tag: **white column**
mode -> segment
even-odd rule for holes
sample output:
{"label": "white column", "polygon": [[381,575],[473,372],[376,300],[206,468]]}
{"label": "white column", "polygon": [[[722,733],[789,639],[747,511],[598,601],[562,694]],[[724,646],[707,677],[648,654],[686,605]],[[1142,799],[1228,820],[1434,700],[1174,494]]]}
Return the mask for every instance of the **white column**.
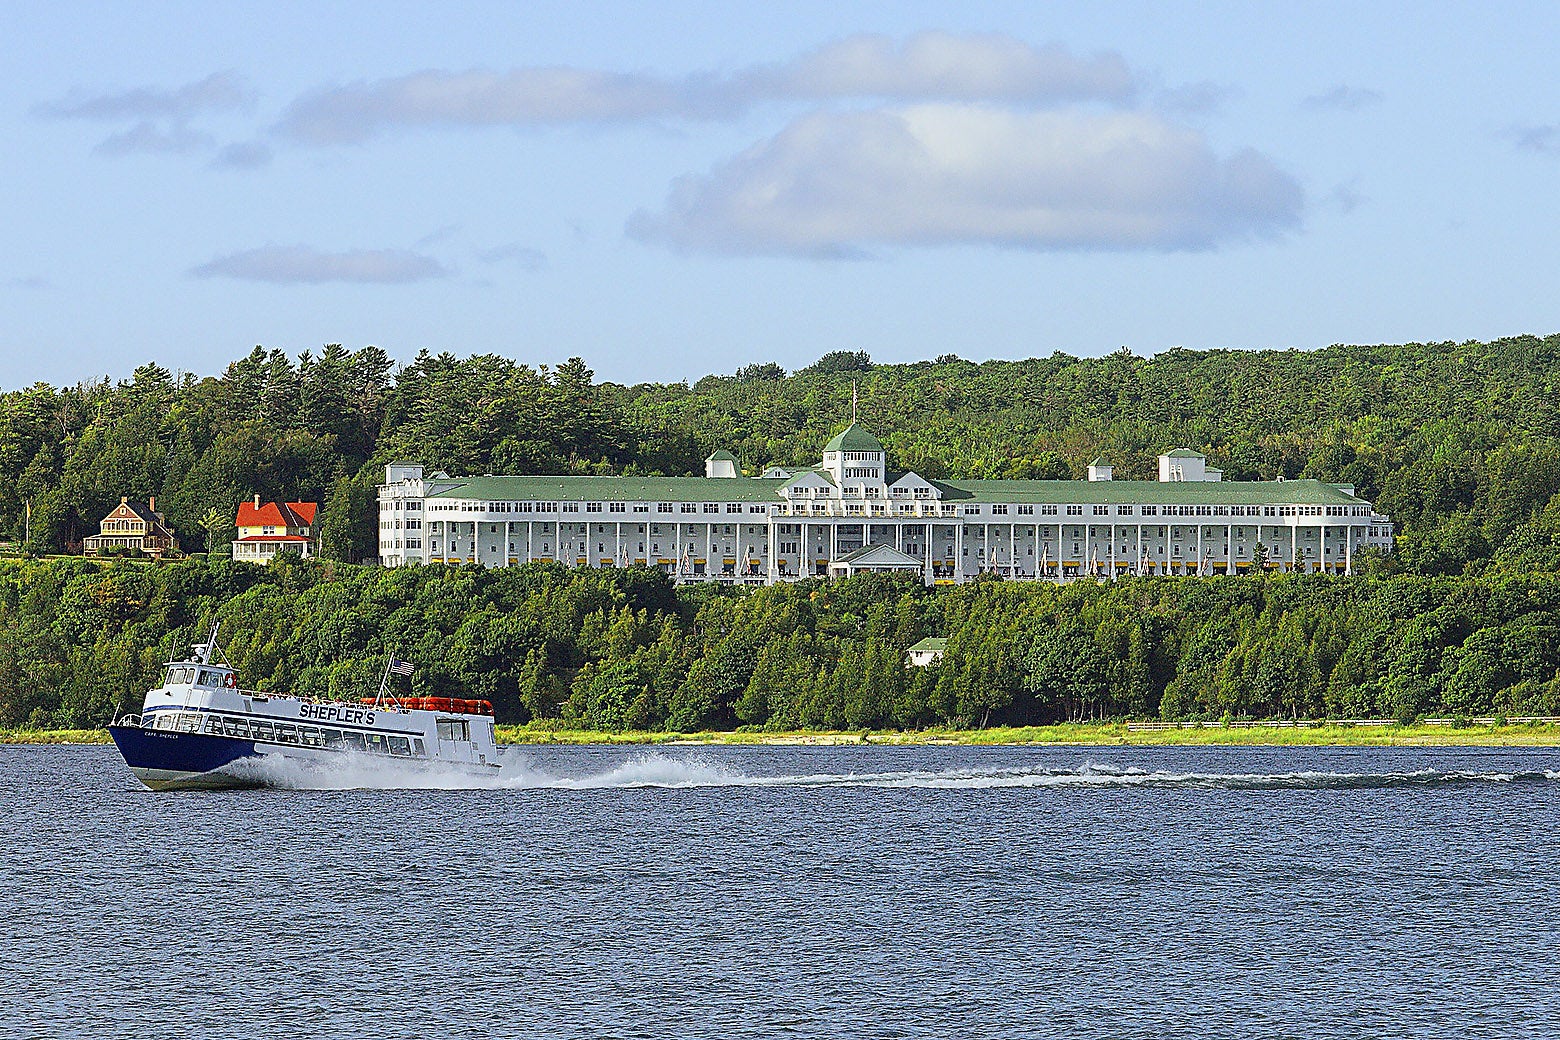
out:
{"label": "white column", "polygon": [[1133,572],[1141,574],[1143,568],[1143,561],[1142,538],[1143,525],[1139,521],[1136,525],[1136,530],[1135,553],[1136,557]]}
{"label": "white column", "polygon": [[964,516],[958,516],[958,540],[953,546],[953,581],[958,582],[964,582]]}
{"label": "white column", "polygon": [[1116,536],[1116,526],[1112,520],[1110,527],[1110,540],[1108,557],[1109,575],[1113,580],[1116,575],[1116,552],[1115,548]]}
{"label": "white column", "polygon": [[1085,524],[1083,560],[1082,564],[1092,576],[1093,571],[1092,564],[1092,524],[1087,522]]}
{"label": "white column", "polygon": [[1196,550],[1197,554],[1197,573],[1201,575],[1201,569],[1203,562],[1203,526],[1199,520],[1197,523]]}
{"label": "white column", "polygon": [[1352,545],[1355,527],[1351,524],[1344,528],[1345,534],[1345,575],[1352,575]]}
{"label": "white column", "polygon": [[928,521],[925,525],[925,542],[923,550],[923,570],[926,583],[931,584],[934,578],[932,568],[932,535],[933,525]]}

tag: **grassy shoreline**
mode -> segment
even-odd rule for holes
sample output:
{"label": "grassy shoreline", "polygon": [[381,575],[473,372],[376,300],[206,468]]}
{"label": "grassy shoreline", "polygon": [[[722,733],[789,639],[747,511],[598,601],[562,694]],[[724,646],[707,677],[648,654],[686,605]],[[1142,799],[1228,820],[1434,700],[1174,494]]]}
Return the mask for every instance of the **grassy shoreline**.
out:
{"label": "grassy shoreline", "polygon": [[[1198,746],[1560,746],[1560,724],[1471,725],[1462,727],[1418,725],[1396,726],[1355,726],[1336,724],[1308,727],[1252,726],[1130,731],[1123,722],[966,730],[880,731],[859,732],[815,731],[774,732],[756,731],[705,732],[692,734],[637,731],[613,733],[535,725],[497,727],[499,743],[531,745],[771,745],[804,746],[917,745]],[[37,744],[104,744],[110,742],[106,729],[0,730],[0,745]]]}

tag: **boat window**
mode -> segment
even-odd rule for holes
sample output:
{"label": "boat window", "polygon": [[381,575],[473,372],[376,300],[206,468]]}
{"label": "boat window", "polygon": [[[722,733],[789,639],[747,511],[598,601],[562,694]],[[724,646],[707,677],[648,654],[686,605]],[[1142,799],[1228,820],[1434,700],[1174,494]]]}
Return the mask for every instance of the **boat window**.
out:
{"label": "boat window", "polygon": [[349,749],[357,751],[363,751],[365,747],[364,739],[361,733],[350,731],[344,732],[344,742]]}
{"label": "boat window", "polygon": [[231,717],[223,718],[223,730],[226,736],[244,738],[249,735],[248,723],[244,720]]}
{"label": "boat window", "polygon": [[203,732],[210,734],[221,735],[222,731],[222,721],[220,716],[212,715],[207,714],[204,719],[202,728]]}
{"label": "boat window", "polygon": [[207,669],[201,669],[199,675],[198,685],[207,686],[222,686],[222,677],[220,673],[216,671]]}
{"label": "boat window", "polygon": [[440,740],[464,741],[469,739],[468,725],[465,720],[457,720],[439,719],[437,723],[437,733]]}
{"label": "boat window", "polygon": [[169,668],[166,685],[180,685],[189,683],[193,680],[194,669],[187,666],[174,666]]}
{"label": "boat window", "polygon": [[277,740],[283,743],[295,744],[299,743],[299,734],[296,726],[289,724],[277,724],[276,729]]}
{"label": "boat window", "polygon": [[378,753],[382,754],[386,752],[386,743],[384,734],[374,733],[369,733],[364,735],[367,750],[372,753]]}
{"label": "boat window", "polygon": [[406,756],[411,754],[410,741],[405,737],[392,735],[388,737],[389,750],[391,754]]}
{"label": "boat window", "polygon": [[261,741],[271,741],[273,738],[273,727],[270,721],[255,721],[251,723],[251,735],[253,739]]}
{"label": "boat window", "polygon": [[194,713],[180,713],[176,729],[179,732],[191,733],[198,731],[200,723],[199,716]]}
{"label": "boat window", "polygon": [[306,746],[313,747],[319,747],[323,745],[321,731],[312,727],[300,727],[299,732],[301,743]]}
{"label": "boat window", "polygon": [[339,748],[343,743],[343,735],[340,730],[330,729],[324,729],[320,731],[322,736],[324,746],[328,748]]}
{"label": "boat window", "polygon": [[175,722],[175,713],[162,712],[155,719],[155,728],[160,729],[173,729]]}
{"label": "boat window", "polygon": [[414,736],[412,739],[413,750],[413,754],[418,757],[424,757],[426,753],[425,745],[422,739]]}

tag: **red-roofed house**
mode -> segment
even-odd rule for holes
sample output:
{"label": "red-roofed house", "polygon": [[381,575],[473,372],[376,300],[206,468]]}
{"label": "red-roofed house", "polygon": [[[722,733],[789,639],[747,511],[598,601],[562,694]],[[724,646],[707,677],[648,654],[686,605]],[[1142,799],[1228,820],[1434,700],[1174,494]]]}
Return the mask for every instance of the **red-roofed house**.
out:
{"label": "red-roofed house", "polygon": [[311,502],[262,503],[257,493],[251,501],[239,504],[235,521],[239,536],[232,543],[232,559],[267,564],[279,553],[289,551],[308,557],[315,553],[315,518],[318,505]]}

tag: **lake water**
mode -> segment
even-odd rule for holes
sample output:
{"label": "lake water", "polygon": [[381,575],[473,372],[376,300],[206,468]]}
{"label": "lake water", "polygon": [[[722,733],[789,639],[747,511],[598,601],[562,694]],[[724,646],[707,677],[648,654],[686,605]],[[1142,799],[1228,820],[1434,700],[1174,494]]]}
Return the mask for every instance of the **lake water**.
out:
{"label": "lake water", "polygon": [[111,747],[0,747],[0,1034],[9,1037],[664,1037],[1539,1037],[1560,1035],[1560,750],[1108,748],[519,748],[501,781],[482,789],[365,789],[366,775],[329,777],[324,789],[151,794],[132,779]]}

